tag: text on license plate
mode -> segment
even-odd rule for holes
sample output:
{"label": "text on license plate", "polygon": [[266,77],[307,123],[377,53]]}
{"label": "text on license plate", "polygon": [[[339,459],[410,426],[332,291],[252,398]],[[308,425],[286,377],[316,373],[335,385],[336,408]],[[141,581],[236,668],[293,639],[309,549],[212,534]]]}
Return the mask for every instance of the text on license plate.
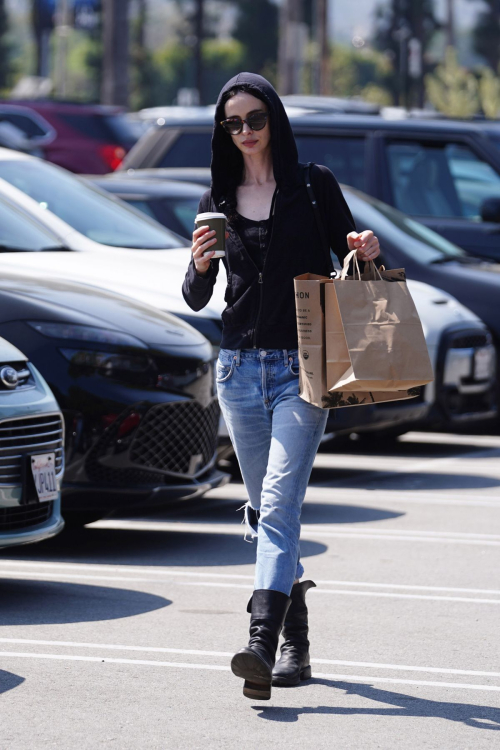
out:
{"label": "text on license plate", "polygon": [[31,468],[35,486],[39,501],[48,501],[56,499],[58,495],[57,481],[55,467],[55,453],[48,453],[34,456],[31,456]]}

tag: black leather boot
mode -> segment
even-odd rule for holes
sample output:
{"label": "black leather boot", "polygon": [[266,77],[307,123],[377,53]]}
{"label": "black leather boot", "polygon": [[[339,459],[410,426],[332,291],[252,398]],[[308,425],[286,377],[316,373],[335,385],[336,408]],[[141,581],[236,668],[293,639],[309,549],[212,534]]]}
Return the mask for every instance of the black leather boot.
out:
{"label": "black leather boot", "polygon": [[278,591],[261,589],[254,592],[247,609],[251,612],[250,629],[250,639],[248,645],[237,653],[231,661],[231,669],[235,675],[244,679],[243,694],[250,699],[269,700],[271,695],[272,672],[275,662],[279,637],[291,599],[285,594]]}
{"label": "black leather boot", "polygon": [[298,685],[300,681],[309,679],[311,674],[308,633],[308,612],[305,600],[306,592],[317,585],[311,580],[294,584],[291,593],[291,604],[288,610],[284,624],[283,631],[284,642],[281,647],[281,656],[273,670],[272,686],[293,686]]}

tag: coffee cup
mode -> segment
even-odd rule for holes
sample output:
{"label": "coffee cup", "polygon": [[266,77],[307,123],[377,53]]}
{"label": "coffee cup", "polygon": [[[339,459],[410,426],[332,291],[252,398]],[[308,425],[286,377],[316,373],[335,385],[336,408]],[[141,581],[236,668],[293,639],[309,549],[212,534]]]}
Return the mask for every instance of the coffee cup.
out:
{"label": "coffee cup", "polygon": [[206,250],[203,254],[204,256],[208,253],[214,252],[213,258],[220,258],[225,256],[226,217],[224,213],[210,212],[206,212],[197,215],[195,218],[195,223],[198,228],[202,226],[207,226],[216,232],[215,239],[217,240],[216,244],[212,245],[210,249]]}

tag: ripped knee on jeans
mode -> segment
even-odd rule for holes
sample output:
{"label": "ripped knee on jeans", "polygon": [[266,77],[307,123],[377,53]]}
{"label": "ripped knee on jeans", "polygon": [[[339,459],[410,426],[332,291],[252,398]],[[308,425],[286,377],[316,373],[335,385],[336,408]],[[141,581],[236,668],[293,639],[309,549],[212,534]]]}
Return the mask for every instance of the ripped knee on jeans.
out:
{"label": "ripped knee on jeans", "polygon": [[[244,540],[251,543],[258,535],[258,523],[260,514],[259,510],[254,509],[249,502],[237,510],[244,510],[244,517],[242,521],[245,525],[245,529]],[[250,539],[246,538],[250,535]]]}

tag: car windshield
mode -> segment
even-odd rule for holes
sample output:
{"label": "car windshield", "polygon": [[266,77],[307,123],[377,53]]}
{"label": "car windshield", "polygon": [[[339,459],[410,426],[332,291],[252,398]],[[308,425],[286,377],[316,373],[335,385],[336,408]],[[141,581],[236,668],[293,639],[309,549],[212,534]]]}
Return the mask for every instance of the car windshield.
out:
{"label": "car windshield", "polygon": [[35,200],[44,208],[48,209],[76,230],[93,241],[110,246],[143,249],[168,249],[180,247],[179,238],[170,231],[82,180],[55,166],[36,160],[0,160],[0,177],[24,192]]}
{"label": "car windshield", "polygon": [[174,228],[186,237],[191,237],[193,231],[195,218],[198,211],[199,203],[199,199],[195,198],[181,198],[147,199],[133,198],[129,199],[126,195],[122,197],[127,203],[162,223],[167,226],[172,213],[180,226]]}
{"label": "car windshield", "polygon": [[401,212],[375,199],[364,197],[350,190],[345,190],[344,195],[352,213],[359,232],[370,227],[378,237],[383,251],[384,242],[391,243],[414,260],[424,264],[441,261],[445,259],[459,259],[468,257],[464,251],[424,225],[410,218]]}
{"label": "car windshield", "polygon": [[38,252],[50,249],[54,250],[62,247],[60,239],[44,227],[31,219],[25,212],[19,210],[8,202],[0,198],[0,252]]}

